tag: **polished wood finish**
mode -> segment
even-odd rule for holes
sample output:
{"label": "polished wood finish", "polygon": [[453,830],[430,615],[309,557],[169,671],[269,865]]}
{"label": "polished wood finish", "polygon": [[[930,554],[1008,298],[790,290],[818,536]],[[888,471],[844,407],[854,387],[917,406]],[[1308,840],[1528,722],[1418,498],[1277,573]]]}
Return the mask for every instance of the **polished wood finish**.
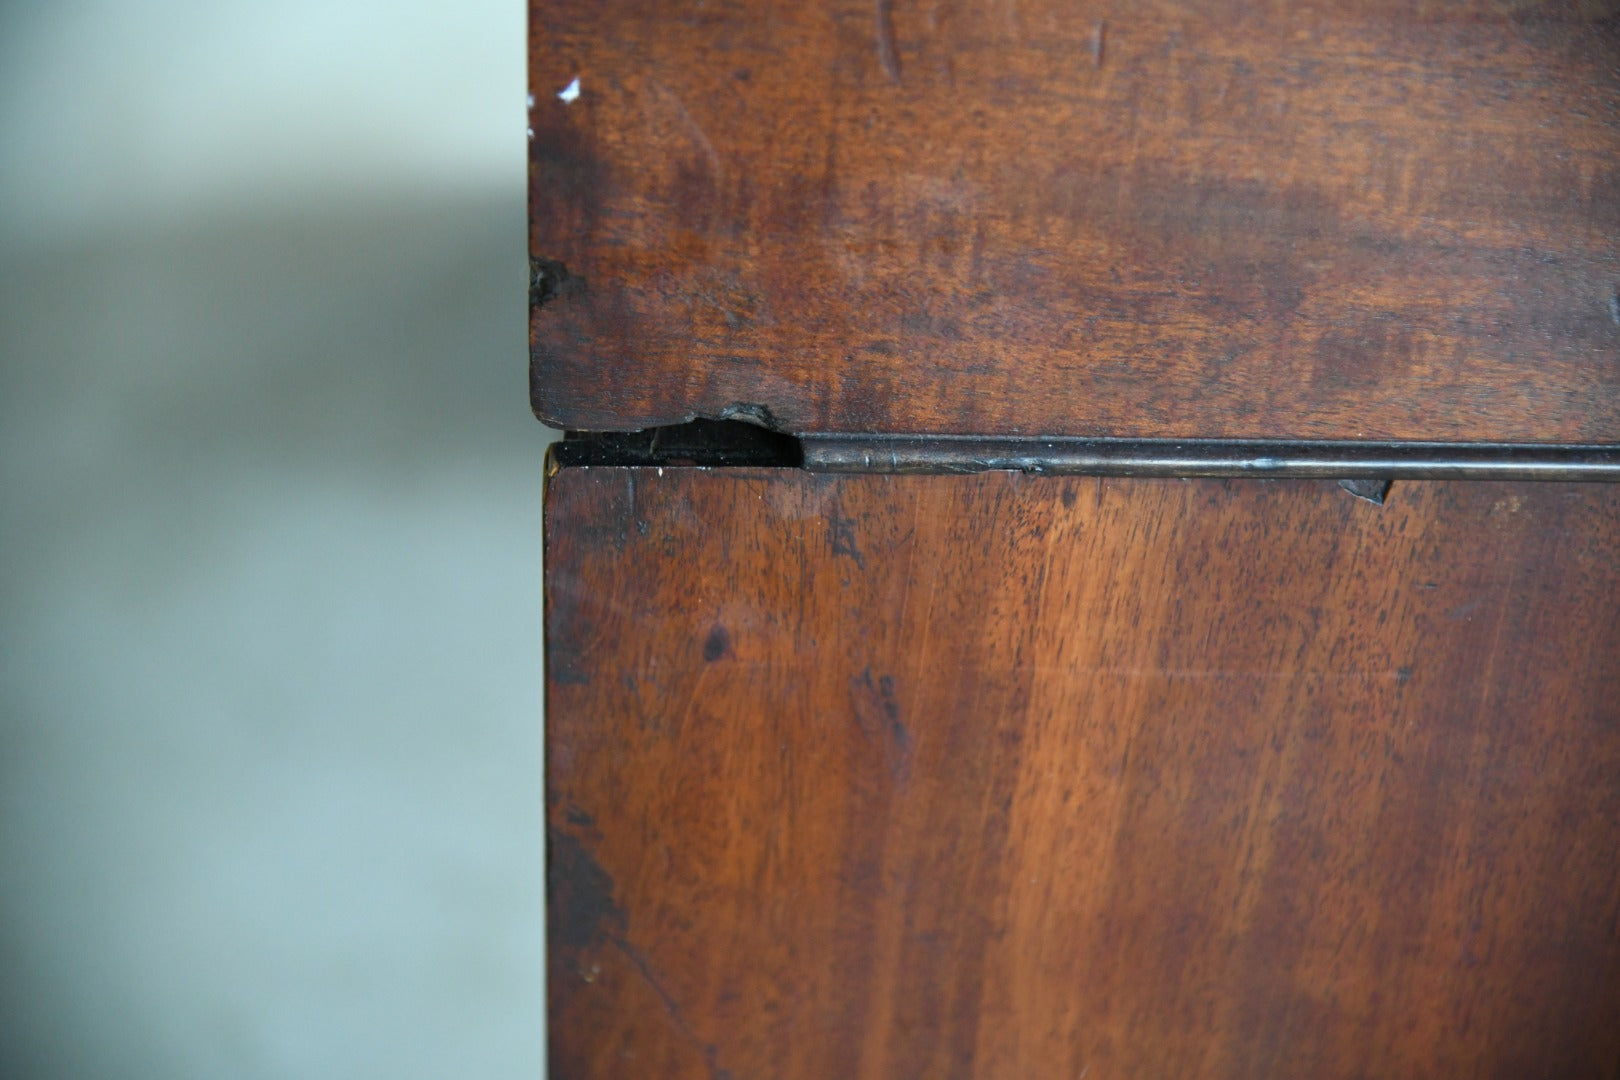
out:
{"label": "polished wood finish", "polygon": [[737,411],[798,432],[1620,443],[1620,17],[1613,2],[1343,0],[1332,4],[899,0],[782,4],[758,0],[608,0],[531,5],[530,247],[540,264],[531,329],[535,410],[560,428],[632,429]]}
{"label": "polished wood finish", "polygon": [[1399,483],[1383,508],[1351,497],[1331,482],[811,475],[792,471],[572,468],[551,478],[547,513],[552,1075],[556,1077],[1615,1076],[1620,1041],[1620,489],[1598,484]]}

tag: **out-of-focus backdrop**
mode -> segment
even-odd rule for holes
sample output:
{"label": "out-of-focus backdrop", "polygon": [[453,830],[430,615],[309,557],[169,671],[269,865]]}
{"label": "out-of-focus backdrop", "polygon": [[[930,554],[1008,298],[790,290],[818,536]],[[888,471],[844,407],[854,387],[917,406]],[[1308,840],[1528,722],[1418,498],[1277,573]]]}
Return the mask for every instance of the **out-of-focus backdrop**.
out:
{"label": "out-of-focus backdrop", "polygon": [[540,488],[545,432],[527,413],[525,381],[524,8],[504,0],[295,0],[271,6],[237,0],[12,0],[0,8],[0,975],[0,1073],[9,1078],[538,1077],[543,1057]]}

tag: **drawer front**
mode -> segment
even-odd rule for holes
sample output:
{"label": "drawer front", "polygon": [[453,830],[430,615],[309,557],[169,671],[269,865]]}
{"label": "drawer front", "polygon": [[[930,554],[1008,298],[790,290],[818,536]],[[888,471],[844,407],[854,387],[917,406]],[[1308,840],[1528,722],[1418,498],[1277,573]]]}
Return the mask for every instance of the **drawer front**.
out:
{"label": "drawer front", "polygon": [[568,468],[552,477],[547,501],[552,1075],[575,1077],[1612,1075],[1620,1051],[1620,640],[1620,488],[1580,484],[1403,483],[1380,508],[1327,482],[815,475],[790,470]]}
{"label": "drawer front", "polygon": [[559,428],[626,430],[736,414],[790,431],[1090,437],[1620,443],[1620,25],[1607,4],[1472,1],[1439,6],[1372,0],[1309,6],[1166,2],[1130,5],[1029,0],[1014,4],[847,0],[821,4],[608,0],[535,7],[531,37],[530,245],[536,268],[531,334],[535,409]]}

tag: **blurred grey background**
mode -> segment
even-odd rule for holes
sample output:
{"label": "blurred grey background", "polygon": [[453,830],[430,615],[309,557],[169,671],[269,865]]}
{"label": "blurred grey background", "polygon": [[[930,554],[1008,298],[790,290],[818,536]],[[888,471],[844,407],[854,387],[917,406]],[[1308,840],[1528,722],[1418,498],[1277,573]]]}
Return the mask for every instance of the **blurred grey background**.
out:
{"label": "blurred grey background", "polygon": [[536,1077],[543,1071],[540,491],[545,432],[528,414],[525,389],[524,8],[496,0],[297,0],[268,7],[239,0],[63,0],[0,6],[0,813],[0,1073],[7,1077]]}

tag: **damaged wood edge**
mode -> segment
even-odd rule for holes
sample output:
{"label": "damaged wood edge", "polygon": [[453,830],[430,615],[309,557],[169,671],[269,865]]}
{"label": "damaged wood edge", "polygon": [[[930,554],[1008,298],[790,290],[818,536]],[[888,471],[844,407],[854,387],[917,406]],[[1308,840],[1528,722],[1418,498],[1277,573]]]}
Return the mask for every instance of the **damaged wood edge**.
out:
{"label": "damaged wood edge", "polygon": [[1389,495],[1393,481],[1386,478],[1375,478],[1359,477],[1338,479],[1338,486],[1358,498],[1379,506],[1384,505]]}
{"label": "damaged wood edge", "polygon": [[686,423],[626,432],[592,432],[566,431],[563,439],[551,446],[549,469],[589,466],[734,467],[800,469],[804,464],[802,440],[794,436],[771,430],[750,413],[747,419],[695,419]]}
{"label": "damaged wood edge", "polygon": [[558,260],[540,258],[530,255],[530,276],[529,301],[531,312],[569,292],[583,288],[584,280],[570,273],[566,264]]}

